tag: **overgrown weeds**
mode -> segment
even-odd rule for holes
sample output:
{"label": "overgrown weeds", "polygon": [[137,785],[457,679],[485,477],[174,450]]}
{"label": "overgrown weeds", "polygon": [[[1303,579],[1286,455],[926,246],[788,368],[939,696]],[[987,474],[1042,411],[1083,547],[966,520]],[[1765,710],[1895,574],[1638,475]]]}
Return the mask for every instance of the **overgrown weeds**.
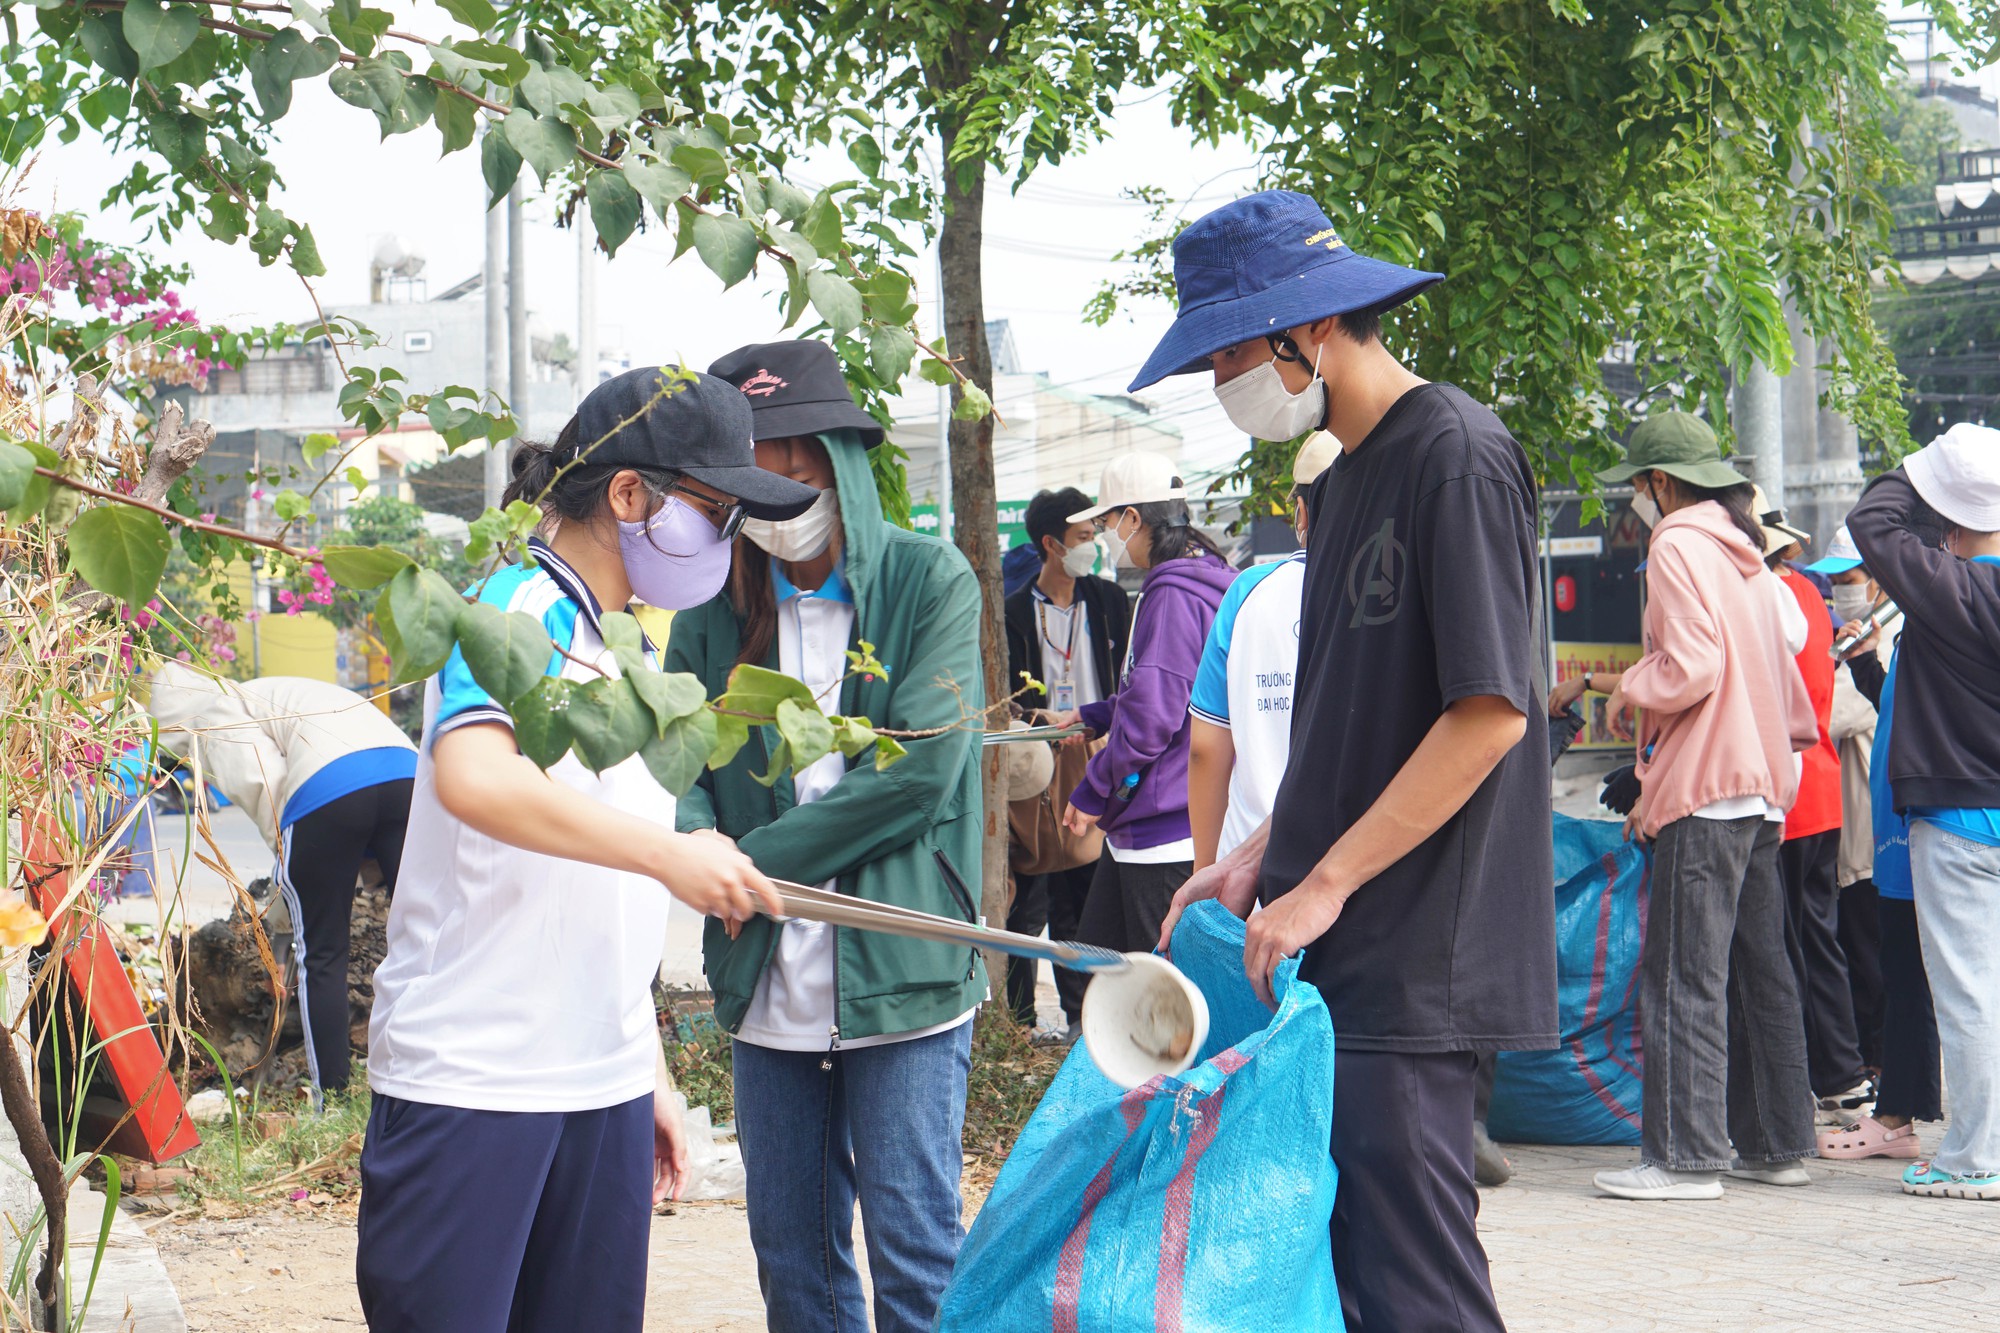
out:
{"label": "overgrown weeds", "polygon": [[304,1098],[277,1108],[255,1107],[245,1098],[239,1115],[203,1125],[203,1143],[175,1162],[188,1171],[179,1184],[180,1203],[209,1213],[247,1211],[277,1202],[344,1203],[359,1197],[358,1163],[371,1101],[364,1085],[351,1093],[327,1095],[323,1113],[315,1114]]}

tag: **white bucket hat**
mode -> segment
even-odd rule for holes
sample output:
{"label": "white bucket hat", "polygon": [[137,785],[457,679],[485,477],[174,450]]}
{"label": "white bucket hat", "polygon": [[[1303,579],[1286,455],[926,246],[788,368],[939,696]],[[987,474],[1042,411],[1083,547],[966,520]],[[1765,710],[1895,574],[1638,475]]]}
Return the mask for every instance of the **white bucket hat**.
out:
{"label": "white bucket hat", "polygon": [[1944,518],[1958,527],[1981,533],[2000,531],[2000,431],[1962,421],[1902,461],[1903,469],[1921,498]]}
{"label": "white bucket hat", "polygon": [[1115,509],[1185,498],[1186,492],[1177,464],[1163,455],[1144,451],[1136,451],[1115,457],[1103,471],[1096,506],[1068,516],[1068,523],[1086,522]]}
{"label": "white bucket hat", "polygon": [[1340,441],[1329,432],[1322,430],[1309,435],[1295,457],[1293,465],[1293,485],[1300,487],[1310,486],[1338,456],[1342,447]]}

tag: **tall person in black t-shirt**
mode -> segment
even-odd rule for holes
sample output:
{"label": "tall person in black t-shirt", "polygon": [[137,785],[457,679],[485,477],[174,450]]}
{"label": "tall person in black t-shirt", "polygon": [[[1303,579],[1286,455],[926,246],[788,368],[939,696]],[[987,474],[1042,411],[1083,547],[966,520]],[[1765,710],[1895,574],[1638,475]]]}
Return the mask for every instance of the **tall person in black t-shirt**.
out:
{"label": "tall person in black t-shirt", "polygon": [[1555,1046],[1557,1025],[1547,729],[1527,724],[1542,706],[1537,487],[1524,453],[1493,413],[1453,386],[1427,383],[1399,364],[1379,342],[1379,316],[1442,278],[1371,259],[1348,249],[1313,200],[1270,190],[1226,206],[1189,225],[1173,246],[1180,315],[1131,388],[1177,373],[1213,373],[1217,396],[1239,429],[1268,441],[1329,429],[1344,449],[1306,496],[1311,518],[1290,761],[1269,822],[1235,851],[1188,881],[1175,905],[1217,896],[1241,916],[1259,899],[1266,909],[1249,921],[1245,971],[1266,996],[1279,960],[1304,950],[1301,976],[1322,991],[1337,1043],[1332,1152],[1341,1175],[1332,1226],[1333,1261],[1349,1328],[1406,1332],[1503,1329],[1475,1224],[1473,1133],[1476,1056],[1487,1051]]}

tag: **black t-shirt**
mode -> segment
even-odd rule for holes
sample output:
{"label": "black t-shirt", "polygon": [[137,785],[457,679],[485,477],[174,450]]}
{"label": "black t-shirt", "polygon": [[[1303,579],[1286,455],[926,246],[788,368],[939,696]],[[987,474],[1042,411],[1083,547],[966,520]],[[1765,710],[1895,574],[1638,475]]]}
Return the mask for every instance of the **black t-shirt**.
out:
{"label": "black t-shirt", "polygon": [[1384,1051],[1476,1051],[1554,1046],[1557,1036],[1550,781],[1538,623],[1538,491],[1522,450],[1495,415],[1454,386],[1434,383],[1406,392],[1356,450],[1338,457],[1307,496],[1311,518],[1290,761],[1276,800],[1260,890],[1266,904],[1294,887],[1384,790],[1449,704],[1469,696],[1505,697],[1530,719],[1526,733],[1470,798],[1437,832],[1351,896],[1334,926],[1305,951],[1301,974],[1321,989],[1341,1048]]}

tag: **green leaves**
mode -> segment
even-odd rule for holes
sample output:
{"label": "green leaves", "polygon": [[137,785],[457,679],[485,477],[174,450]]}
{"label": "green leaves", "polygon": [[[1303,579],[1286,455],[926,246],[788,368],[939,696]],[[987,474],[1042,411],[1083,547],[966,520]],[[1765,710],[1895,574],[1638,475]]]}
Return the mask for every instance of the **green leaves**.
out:
{"label": "green leaves", "polygon": [[324,16],[332,36],[359,56],[368,57],[391,25],[392,16],[389,11],[363,7],[358,0],[336,0]]}
{"label": "green leaves", "polygon": [[692,181],[687,172],[665,164],[648,162],[634,162],[624,167],[624,172],[637,192],[652,206],[657,216],[663,221],[670,220],[675,202],[689,191]]}
{"label": "green leaves", "polygon": [[860,295],[849,282],[829,270],[816,269],[807,274],[807,283],[813,306],[830,327],[835,337],[843,336],[858,326],[863,318],[863,303]]}
{"label": "green leaves", "polygon": [[154,514],[125,504],[110,503],[97,505],[78,515],[68,528],[67,537],[71,562],[77,573],[94,588],[132,606],[143,606],[153,595],[166,563],[170,544],[163,522]]}
{"label": "green leaves", "polygon": [[545,186],[549,176],[569,165],[576,148],[575,136],[569,126],[551,117],[539,116],[518,107],[503,120],[500,128],[510,146],[535,170],[540,180]]}
{"label": "green leaves", "polygon": [[647,741],[639,751],[640,757],[655,780],[677,799],[692,788],[718,745],[718,718],[707,707],[701,707],[670,724],[657,736]]}
{"label": "green leaves", "polygon": [[599,678],[571,688],[568,715],[576,754],[592,772],[603,772],[635,754],[648,737],[657,734],[652,717],[628,678]]}
{"label": "green leaves", "polygon": [[636,670],[621,663],[621,668],[653,715],[656,733],[663,736],[673,724],[705,708],[707,703],[706,692],[697,676],[684,672],[664,673],[641,664]]}
{"label": "green leaves", "polygon": [[101,12],[84,15],[79,28],[79,40],[92,61],[112,77],[129,81],[136,78],[140,71],[139,59],[124,36],[118,15]]}
{"label": "green leaves", "polygon": [[455,19],[476,32],[490,31],[498,21],[498,13],[487,0],[439,0],[441,7]]}
{"label": "green leaves", "polygon": [[37,464],[36,456],[20,445],[6,441],[0,441],[0,510],[13,510],[25,500],[30,486],[36,479],[35,468]]}
{"label": "green leaves", "polygon": [[790,756],[796,767],[802,769],[831,753],[835,744],[835,727],[816,706],[800,704],[796,699],[787,698],[779,702],[776,713],[776,726],[790,752]]}
{"label": "green leaves", "polygon": [[899,383],[907,372],[916,351],[916,338],[905,328],[887,325],[876,325],[868,330],[869,355],[871,367],[884,382],[891,385]]}
{"label": "green leaves", "polygon": [[993,405],[989,395],[978,385],[968,380],[960,386],[960,396],[952,411],[953,419],[974,421],[982,419],[993,412]]}
{"label": "green leaves", "polygon": [[415,563],[409,556],[394,547],[337,545],[324,548],[321,553],[321,561],[328,574],[339,586],[356,590],[372,589],[387,583],[399,572]]}
{"label": "green leaves", "polygon": [[545,675],[528,693],[515,701],[511,707],[517,746],[524,755],[545,770],[557,763],[570,749],[574,739],[568,713],[573,687],[572,682],[559,677]]}
{"label": "green leaves", "polygon": [[591,219],[607,251],[614,254],[635,229],[641,217],[642,209],[639,195],[624,171],[600,169],[592,172],[586,182],[586,194],[590,205]]}
{"label": "green leaves", "polygon": [[141,72],[169,63],[189,49],[201,33],[200,14],[190,5],[165,6],[158,0],[127,0],[122,17],[122,35],[136,57]]}
{"label": "green leaves", "polygon": [[376,114],[383,137],[413,129],[429,120],[435,95],[427,81],[407,79],[403,69],[385,57],[368,57],[351,67],[343,66],[333,70],[328,79],[330,89],[344,101]]}
{"label": "green leaves", "polygon": [[458,614],[466,604],[457,590],[438,573],[412,565],[397,572],[389,582],[383,602],[378,602],[378,621],[387,618],[401,651],[392,653],[395,663],[394,683],[400,684],[425,679],[443,668],[455,643]]}
{"label": "green leaves", "polygon": [[496,123],[488,127],[481,144],[481,169],[489,194],[489,209],[505,198],[519,174],[523,160]]}
{"label": "green leaves", "polygon": [[696,215],[693,222],[694,245],[704,264],[723,280],[725,288],[733,286],[747,276],[753,268],[758,251],[756,235],[751,225],[737,216],[702,213]]}
{"label": "green leaves", "polygon": [[553,644],[540,622],[526,613],[505,611],[483,602],[464,605],[455,623],[460,647],[473,678],[484,691],[505,707],[523,696],[544,678],[554,652]]}

